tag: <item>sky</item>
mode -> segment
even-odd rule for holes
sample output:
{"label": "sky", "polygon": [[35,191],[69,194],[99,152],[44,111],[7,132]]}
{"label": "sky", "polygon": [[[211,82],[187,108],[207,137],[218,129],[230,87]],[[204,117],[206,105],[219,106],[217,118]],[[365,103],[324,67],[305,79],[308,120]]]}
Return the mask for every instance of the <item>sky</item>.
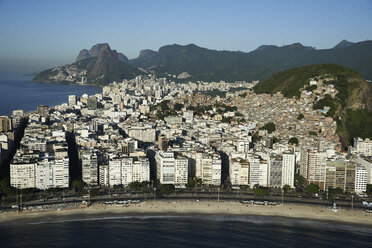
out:
{"label": "sky", "polygon": [[211,49],[249,52],[264,44],[281,46],[297,42],[320,49],[331,48],[344,39],[353,42],[357,42],[372,39],[372,0],[224,0],[132,0],[121,1],[109,0],[98,1],[94,0],[55,1],[45,0],[0,0],[0,72],[32,72],[74,62],[79,51],[84,48],[89,49],[93,44],[107,42],[113,48],[131,58],[136,58],[142,49],[158,50],[162,46],[170,44],[193,44]]}

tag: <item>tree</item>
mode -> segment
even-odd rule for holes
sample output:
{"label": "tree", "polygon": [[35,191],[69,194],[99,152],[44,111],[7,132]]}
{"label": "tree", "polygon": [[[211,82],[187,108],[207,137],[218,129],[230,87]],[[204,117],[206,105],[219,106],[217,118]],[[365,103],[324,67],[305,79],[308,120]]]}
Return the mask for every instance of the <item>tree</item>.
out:
{"label": "tree", "polygon": [[317,133],[314,131],[309,131],[309,133],[310,135],[317,136]]}
{"label": "tree", "polygon": [[129,185],[128,185],[131,190],[135,190],[138,191],[140,189],[141,185],[141,183],[137,181],[129,183]]}
{"label": "tree", "polygon": [[270,133],[271,133],[275,131],[276,129],[276,127],[274,123],[272,122],[268,122],[270,123],[266,123],[261,129],[263,130],[267,130],[269,134]]}
{"label": "tree", "polygon": [[16,193],[16,189],[10,186],[10,184],[9,179],[4,179],[0,181],[0,189],[4,194],[9,195],[14,195]]}
{"label": "tree", "polygon": [[277,137],[273,137],[273,144],[277,143],[278,141],[279,143],[279,139]]}
{"label": "tree", "polygon": [[164,195],[168,195],[173,192],[174,192],[175,187],[173,186],[175,185],[167,184],[162,184],[161,187],[161,193]]}
{"label": "tree", "polygon": [[81,180],[74,180],[71,185],[75,190],[76,191],[82,191],[80,190],[84,189],[85,183]]}
{"label": "tree", "polygon": [[159,105],[160,107],[163,112],[170,109],[169,106],[169,102],[171,101],[167,100],[163,100],[163,101],[159,103]]}
{"label": "tree", "polygon": [[294,144],[298,145],[298,139],[295,137],[291,137],[288,142],[290,144]]}
{"label": "tree", "polygon": [[184,105],[179,103],[176,103],[174,106],[174,110],[179,111],[184,107]]}
{"label": "tree", "polygon": [[367,184],[367,188],[366,193],[368,194],[372,194],[372,184]]}
{"label": "tree", "polygon": [[289,185],[284,185],[282,189],[283,189],[285,195],[291,188]]}
{"label": "tree", "polygon": [[328,194],[331,196],[335,195],[339,195],[343,194],[343,190],[340,188],[339,187],[335,188],[329,187],[328,190]]}
{"label": "tree", "polygon": [[297,120],[301,120],[305,117],[304,116],[301,112],[297,118]]}
{"label": "tree", "polygon": [[299,174],[295,174],[295,182],[297,187],[302,188],[304,187],[304,178]]}
{"label": "tree", "polygon": [[318,185],[312,183],[306,187],[307,192],[312,195],[313,195],[319,192],[320,189]]}
{"label": "tree", "polygon": [[258,188],[260,187],[256,188],[253,188],[254,193],[257,195],[264,196],[264,195],[268,195],[268,191],[266,189],[262,188]]}

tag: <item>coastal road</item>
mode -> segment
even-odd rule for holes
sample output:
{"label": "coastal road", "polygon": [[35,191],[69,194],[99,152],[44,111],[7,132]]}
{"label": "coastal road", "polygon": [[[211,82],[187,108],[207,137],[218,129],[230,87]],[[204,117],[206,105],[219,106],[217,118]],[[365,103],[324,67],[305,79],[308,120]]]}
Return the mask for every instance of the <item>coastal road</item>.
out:
{"label": "coastal road", "polygon": [[[222,193],[218,195],[213,192],[206,192],[204,193],[180,193],[163,196],[160,194],[156,194],[156,200],[168,201],[185,200],[196,201],[194,200],[211,201],[218,201],[218,197],[220,201],[266,201],[275,202],[279,205],[282,201],[282,198],[278,196],[260,196],[240,194]],[[84,201],[93,203],[111,201],[137,200],[144,201],[154,200],[154,194],[134,194],[128,193],[126,194],[103,195],[92,197],[84,197],[78,196],[67,197],[63,200],[60,198],[53,198],[45,201],[43,200],[36,200],[23,202],[23,206],[30,206],[34,207],[38,206],[55,205],[65,203],[81,203]],[[289,204],[314,205],[326,207],[332,206],[332,201],[313,198],[284,197],[284,204]],[[344,200],[335,200],[336,204],[342,208],[351,209],[351,202]],[[367,209],[361,205],[360,201],[353,203],[353,209]],[[11,205],[0,207],[3,210],[12,210]]]}

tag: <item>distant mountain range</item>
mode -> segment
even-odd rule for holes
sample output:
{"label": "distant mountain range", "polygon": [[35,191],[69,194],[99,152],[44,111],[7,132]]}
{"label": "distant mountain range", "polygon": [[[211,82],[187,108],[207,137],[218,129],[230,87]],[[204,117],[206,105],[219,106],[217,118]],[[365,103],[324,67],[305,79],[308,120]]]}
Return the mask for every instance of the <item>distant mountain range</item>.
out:
{"label": "distant mountain range", "polygon": [[[111,57],[104,63],[99,59],[102,49],[111,48],[106,43],[94,45],[90,50],[82,49],[76,60],[80,68],[88,70],[88,79],[91,83],[106,84],[111,82],[106,80],[120,80],[124,78],[132,78],[137,75],[147,72],[155,73],[160,76],[167,74],[178,75],[185,71],[192,76],[184,80],[193,80],[216,81],[223,80],[231,82],[238,81],[264,80],[276,73],[287,69],[314,64],[333,63],[348,67],[357,71],[366,79],[372,79],[372,41],[366,41],[354,43],[343,40],[333,48],[320,50],[297,43],[280,47],[272,45],[263,45],[253,51],[247,53],[239,51],[220,51],[199,47],[193,44],[185,45],[169,45],[161,47],[158,51],[148,50],[142,50],[137,58],[129,60],[122,54],[110,49]],[[42,81],[54,81],[48,79],[47,73],[42,72],[44,76]],[[92,60],[99,63],[94,70],[92,64]],[[35,80],[41,77],[36,76]]]}

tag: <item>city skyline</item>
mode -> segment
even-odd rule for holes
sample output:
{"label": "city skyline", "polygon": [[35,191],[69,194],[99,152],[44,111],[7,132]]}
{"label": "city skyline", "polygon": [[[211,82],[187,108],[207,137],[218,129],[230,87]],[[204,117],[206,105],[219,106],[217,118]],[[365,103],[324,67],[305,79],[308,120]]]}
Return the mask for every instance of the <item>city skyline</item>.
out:
{"label": "city skyline", "polygon": [[81,49],[88,48],[97,43],[108,42],[113,48],[131,58],[136,58],[142,49],[158,50],[162,46],[170,44],[193,44],[211,49],[249,52],[262,45],[275,45],[280,46],[299,42],[306,46],[311,46],[321,49],[331,48],[344,39],[354,42],[370,39],[372,33],[369,28],[371,24],[372,1],[319,1],[310,3],[302,1],[238,1],[228,2],[224,1],[182,2],[160,1],[154,3],[147,1],[126,2],[124,3],[113,1],[104,4],[99,1],[88,1],[51,3],[46,1],[29,2],[23,1],[18,2],[0,1],[1,35],[7,38],[0,40],[0,71],[22,71],[31,72],[73,62]]}

